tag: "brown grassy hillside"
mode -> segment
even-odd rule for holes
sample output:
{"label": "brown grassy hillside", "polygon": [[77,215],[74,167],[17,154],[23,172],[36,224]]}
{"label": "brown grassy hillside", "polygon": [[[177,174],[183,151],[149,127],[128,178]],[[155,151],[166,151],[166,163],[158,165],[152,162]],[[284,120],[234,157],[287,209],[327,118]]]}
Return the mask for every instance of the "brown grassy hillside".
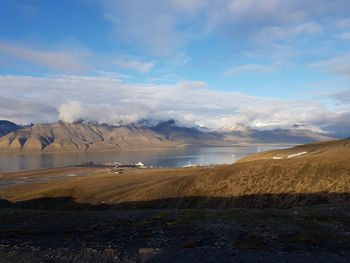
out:
{"label": "brown grassy hillside", "polygon": [[[231,165],[211,167],[180,169],[129,170],[123,175],[95,175],[47,182],[32,184],[1,188],[0,193],[5,193],[9,201],[22,201],[36,198],[71,197],[78,203],[98,205],[104,204],[113,207],[143,207],[227,207],[246,206],[267,207],[271,206],[286,207],[309,204],[350,201],[350,149],[349,139],[323,143],[309,144],[291,149],[262,153],[246,159],[238,163]],[[282,156],[308,150],[308,154],[292,158],[275,160],[266,158],[278,154]]]}

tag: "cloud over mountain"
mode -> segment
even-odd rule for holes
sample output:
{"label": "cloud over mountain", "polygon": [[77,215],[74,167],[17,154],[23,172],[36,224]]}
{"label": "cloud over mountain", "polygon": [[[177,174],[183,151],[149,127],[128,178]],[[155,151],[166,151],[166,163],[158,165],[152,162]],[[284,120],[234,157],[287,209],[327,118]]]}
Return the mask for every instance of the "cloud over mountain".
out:
{"label": "cloud over mountain", "polygon": [[[325,130],[337,131],[337,125],[342,125],[342,130],[350,128],[347,121],[349,114],[345,110],[329,109],[323,104],[310,99],[300,100],[292,100],[251,96],[236,92],[227,92],[210,90],[205,82],[193,82],[183,81],[173,85],[137,84],[123,83],[118,79],[103,77],[62,76],[32,77],[18,76],[0,76],[0,87],[2,94],[1,100],[9,103],[3,104],[7,111],[2,111],[0,118],[23,122],[28,121],[28,115],[34,121],[41,121],[43,111],[47,120],[55,120],[60,119],[71,122],[81,119],[100,122],[125,124],[137,121],[141,119],[166,120],[170,118],[178,120],[181,124],[191,126],[196,124],[205,126],[211,129],[228,128],[242,123],[254,128],[263,129],[267,127],[280,128],[287,128],[296,123],[305,122],[318,131]],[[10,96],[15,93],[19,94],[16,99]],[[25,111],[28,104],[31,111]],[[11,100],[12,105],[18,106],[8,107]],[[32,107],[34,100],[36,105]]]}

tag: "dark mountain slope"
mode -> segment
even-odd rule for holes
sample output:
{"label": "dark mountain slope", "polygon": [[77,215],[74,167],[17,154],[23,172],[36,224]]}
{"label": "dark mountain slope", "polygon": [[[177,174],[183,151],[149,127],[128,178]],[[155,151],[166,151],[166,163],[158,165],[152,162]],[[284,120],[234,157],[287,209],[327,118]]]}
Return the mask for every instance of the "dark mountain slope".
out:
{"label": "dark mountain slope", "polygon": [[1,137],[9,133],[16,131],[20,129],[22,129],[22,127],[12,122],[5,120],[0,120],[0,137]]}

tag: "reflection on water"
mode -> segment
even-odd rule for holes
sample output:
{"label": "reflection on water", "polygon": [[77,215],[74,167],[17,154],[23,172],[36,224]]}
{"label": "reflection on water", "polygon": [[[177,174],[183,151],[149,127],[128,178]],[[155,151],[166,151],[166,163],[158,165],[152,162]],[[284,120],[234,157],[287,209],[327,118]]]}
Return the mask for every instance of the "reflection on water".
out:
{"label": "reflection on water", "polygon": [[197,165],[220,164],[227,164],[232,163],[246,156],[257,152],[286,147],[187,147],[189,148],[160,150],[136,151],[108,152],[92,152],[70,153],[21,154],[23,155],[13,154],[0,154],[0,172],[6,172],[45,168],[59,167],[75,165],[91,161],[96,162],[117,161],[124,164],[134,163],[140,161],[148,166],[163,167],[181,167],[190,164]]}

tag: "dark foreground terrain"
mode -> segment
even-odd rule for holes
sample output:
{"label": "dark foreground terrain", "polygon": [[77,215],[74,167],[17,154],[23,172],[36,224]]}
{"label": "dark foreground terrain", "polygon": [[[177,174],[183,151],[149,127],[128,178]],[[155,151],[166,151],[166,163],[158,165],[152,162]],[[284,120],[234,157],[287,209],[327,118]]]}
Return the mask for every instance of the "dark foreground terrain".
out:
{"label": "dark foreground terrain", "polygon": [[120,211],[112,210],[84,211],[58,211],[5,208],[0,209],[0,262],[350,262],[350,205],[338,204],[308,207],[284,209],[254,209],[244,208],[222,209],[138,210]]}

